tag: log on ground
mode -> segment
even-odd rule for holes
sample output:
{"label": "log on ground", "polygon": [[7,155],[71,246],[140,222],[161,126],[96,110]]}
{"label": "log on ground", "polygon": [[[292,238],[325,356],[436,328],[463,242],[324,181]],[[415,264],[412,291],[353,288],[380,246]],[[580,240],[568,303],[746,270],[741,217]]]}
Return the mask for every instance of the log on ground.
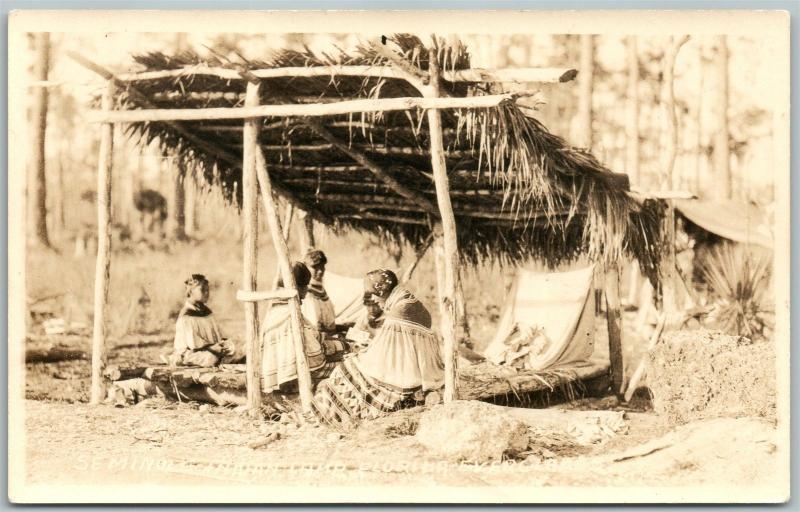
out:
{"label": "log on ground", "polygon": [[89,358],[87,351],[61,345],[44,345],[40,346],[26,346],[25,363],[46,363],[76,360],[88,360]]}

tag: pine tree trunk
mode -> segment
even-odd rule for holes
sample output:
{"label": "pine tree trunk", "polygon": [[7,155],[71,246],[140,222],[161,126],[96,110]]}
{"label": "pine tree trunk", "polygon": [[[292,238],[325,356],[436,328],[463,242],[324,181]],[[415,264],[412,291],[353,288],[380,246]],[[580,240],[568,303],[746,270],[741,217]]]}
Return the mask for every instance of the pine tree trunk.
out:
{"label": "pine tree trunk", "polygon": [[63,152],[60,152],[57,166],[56,189],[55,203],[54,207],[55,211],[55,227],[58,233],[58,237],[64,241],[66,226],[65,203],[64,165],[64,160],[65,158]]}
{"label": "pine tree trunk", "polygon": [[[194,196],[188,189],[193,186],[192,179],[184,164],[179,160],[176,167],[177,173],[174,184],[174,199],[175,203],[174,216],[174,237],[178,240],[184,240],[188,238],[188,235],[194,232],[195,213],[194,209],[195,205]],[[179,55],[187,51],[187,33],[180,32],[175,34],[175,52]]]}
{"label": "pine tree trunk", "polygon": [[[31,147],[32,151],[28,187],[28,224],[31,228],[31,239],[33,243],[46,247],[51,247],[47,226],[47,196],[45,150],[48,101],[48,88],[43,86],[33,88],[32,120],[33,128]],[[50,62],[50,46],[49,33],[38,33],[34,35],[35,46],[34,81],[47,82]]]}
{"label": "pine tree trunk", "polygon": [[717,54],[714,60],[715,86],[716,94],[714,105],[715,131],[713,142],[714,182],[714,189],[718,199],[730,199],[732,195],[732,186],[730,160],[729,135],[727,113],[729,101],[728,92],[728,49],[725,35],[716,38],[716,48]]}
{"label": "pine tree trunk", "polygon": [[184,213],[185,219],[185,233],[188,238],[192,238],[196,236],[198,231],[197,212],[197,196],[198,192],[197,187],[197,182],[193,174],[188,174],[184,177],[185,195]]}
{"label": "pine tree trunk", "polygon": [[[675,108],[674,85],[674,76],[675,60],[680,49],[688,40],[690,36],[684,36],[676,40],[671,40],[670,47],[665,55],[663,73],[664,80],[662,101],[664,105],[667,124],[666,137],[667,143],[662,184],[662,189],[671,190],[675,188],[674,167],[678,149],[678,129]],[[667,241],[665,245],[661,263],[661,274],[663,311],[667,319],[666,324],[674,327],[679,323],[683,307],[677,291],[679,277],[676,274],[675,229],[675,217],[673,204],[669,201],[665,216],[664,235]]]}
{"label": "pine tree trunk", "polygon": [[174,166],[173,183],[174,189],[173,202],[173,208],[171,213],[173,216],[173,235],[176,240],[186,240],[185,215],[185,190],[184,186],[185,168],[181,158],[177,158]]}
{"label": "pine tree trunk", "polygon": [[[133,232],[137,217],[134,200],[135,189],[134,184],[134,178],[135,168],[128,157],[125,162],[120,162],[119,169],[119,181],[121,182],[119,188],[119,215],[115,215],[124,226]],[[126,156],[130,154],[127,150]]]}
{"label": "pine tree trunk", "polygon": [[703,125],[702,120],[703,100],[704,78],[704,65],[702,47],[698,51],[698,84],[696,96],[693,108],[695,119],[695,138],[693,146],[693,190],[695,194],[699,194],[701,186],[701,171],[702,173],[701,163],[703,158],[702,135]]}
{"label": "pine tree trunk", "polygon": [[638,95],[639,75],[639,62],[637,48],[637,36],[627,36],[627,58],[628,72],[627,79],[626,132],[626,162],[625,169],[630,179],[631,185],[639,185],[639,179],[639,99]]}
{"label": "pine tree trunk", "polygon": [[592,35],[580,35],[580,58],[578,78],[578,105],[576,130],[574,139],[577,146],[591,150],[593,144],[592,123],[592,99],[594,75],[594,41]]}

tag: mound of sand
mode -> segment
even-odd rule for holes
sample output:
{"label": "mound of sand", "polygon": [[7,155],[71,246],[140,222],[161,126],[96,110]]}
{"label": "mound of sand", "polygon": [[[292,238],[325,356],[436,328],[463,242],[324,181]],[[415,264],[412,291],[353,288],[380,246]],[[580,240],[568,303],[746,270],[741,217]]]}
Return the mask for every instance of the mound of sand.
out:
{"label": "mound of sand", "polygon": [[527,449],[529,443],[528,428],[525,423],[513,417],[501,408],[479,401],[458,400],[450,403],[437,405],[422,413],[415,436],[417,442],[422,445],[435,457],[454,462],[462,461],[478,463],[501,460],[506,456],[515,456]]}
{"label": "mound of sand", "polygon": [[776,419],[776,405],[775,357],[773,341],[755,343],[744,337],[727,335],[718,331],[695,330],[665,333],[660,342],[648,356],[647,381],[653,396],[653,407],[656,412],[665,416],[674,423],[684,423],[694,419],[750,416]]}

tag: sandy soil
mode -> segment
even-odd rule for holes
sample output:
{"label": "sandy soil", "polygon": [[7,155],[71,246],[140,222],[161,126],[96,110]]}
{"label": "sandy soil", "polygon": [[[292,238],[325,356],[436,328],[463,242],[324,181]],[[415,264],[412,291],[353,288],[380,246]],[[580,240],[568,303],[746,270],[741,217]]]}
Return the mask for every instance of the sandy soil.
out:
{"label": "sandy soil", "polygon": [[369,485],[530,486],[635,486],[716,485],[744,487],[768,484],[777,465],[775,427],[765,420],[750,418],[704,420],[671,429],[652,413],[628,413],[628,432],[598,444],[561,450],[551,443],[553,436],[543,433],[542,444],[550,446],[545,455],[484,467],[444,463],[430,458],[412,436],[403,431],[404,417],[416,413],[410,410],[376,421],[344,435],[313,427],[283,428],[281,438],[261,448],[251,449],[247,444],[264,439],[275,426],[242,415],[228,408],[172,403],[153,398],[128,409],[26,400],[26,474],[28,483],[86,484],[101,481],[106,484],[224,483],[287,485]]}

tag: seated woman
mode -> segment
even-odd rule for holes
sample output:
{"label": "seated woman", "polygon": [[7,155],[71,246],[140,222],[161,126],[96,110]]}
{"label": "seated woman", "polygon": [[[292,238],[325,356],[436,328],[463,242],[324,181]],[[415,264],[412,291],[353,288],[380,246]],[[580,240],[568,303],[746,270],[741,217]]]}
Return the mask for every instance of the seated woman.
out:
{"label": "seated woman", "polygon": [[322,251],[314,249],[309,249],[305,256],[304,261],[305,264],[311,272],[311,279],[308,289],[308,294],[302,305],[302,310],[305,317],[319,330],[323,332],[334,332],[336,329],[334,308],[332,303],[329,298],[323,285],[323,280],[326,268],[327,260],[326,256]]}
{"label": "seated woman", "polygon": [[231,343],[223,338],[211,311],[206,304],[210,295],[209,284],[205,276],[198,274],[193,274],[190,278],[185,281],[186,291],[186,301],[178,316],[174,341],[173,353],[169,356],[168,361],[171,365],[179,365],[209,367],[217,365],[222,361],[223,357],[230,356],[234,351]]}
{"label": "seated woman", "polygon": [[360,351],[367,347],[370,340],[374,338],[384,321],[383,312],[380,305],[373,300],[371,293],[365,293],[363,299],[364,308],[362,308],[352,327],[347,333],[348,339],[353,341],[351,347],[354,352]]}
{"label": "seated woman", "polygon": [[[297,378],[295,352],[289,302],[274,302],[262,323],[260,335],[263,345],[262,371],[264,383],[264,391],[269,392],[279,390],[283,392],[294,392]],[[342,342],[336,343],[328,340],[303,316],[303,340],[307,362],[313,379],[317,380],[327,377],[335,365],[335,359],[341,355]],[[303,263],[295,262],[292,269],[300,300],[304,301],[312,274]],[[279,286],[284,285],[279,281]]]}
{"label": "seated woman", "polygon": [[415,395],[440,388],[443,382],[443,364],[438,341],[431,329],[431,317],[424,305],[407,290],[399,286],[396,275],[390,270],[381,269],[368,273],[365,279],[365,290],[384,311],[384,320],[374,339],[364,351],[346,359],[334,369],[329,378],[319,384],[314,400],[314,413],[317,420],[329,423],[349,423],[363,419],[370,419],[416,404]]}

